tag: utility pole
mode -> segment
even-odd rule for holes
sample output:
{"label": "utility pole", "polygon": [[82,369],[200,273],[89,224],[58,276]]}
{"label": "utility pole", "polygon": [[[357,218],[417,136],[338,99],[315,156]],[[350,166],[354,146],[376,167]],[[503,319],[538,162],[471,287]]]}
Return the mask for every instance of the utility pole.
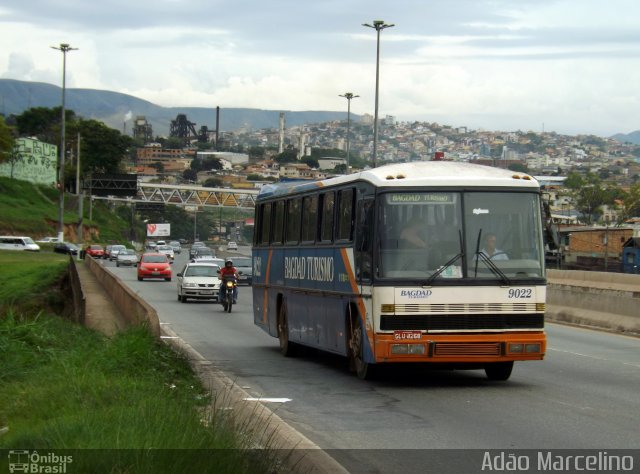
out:
{"label": "utility pole", "polygon": [[65,179],[64,172],[64,167],[66,155],[65,144],[65,120],[66,116],[65,109],[66,79],[66,53],[69,51],[76,50],[79,48],[73,48],[68,44],[61,43],[59,47],[55,47],[51,46],[51,48],[61,51],[63,54],[63,66],[62,89],[61,123],[61,141],[58,171],[59,199],[58,226],[58,239],[60,242],[64,241],[64,183]]}
{"label": "utility pole", "polygon": [[346,173],[350,175],[350,103],[353,98],[359,97],[359,95],[355,95],[349,91],[344,94],[339,94],[340,97],[346,98],[348,103],[347,124],[347,131],[346,152],[347,158],[347,169]]}
{"label": "utility pole", "polygon": [[383,29],[395,26],[394,24],[385,24],[383,20],[374,20],[372,25],[366,23],[362,25],[376,30],[377,36],[376,63],[375,95],[374,127],[374,139],[373,143],[372,166],[374,168],[376,167],[377,155],[378,129],[378,113],[379,91],[379,69],[380,47],[380,33]]}

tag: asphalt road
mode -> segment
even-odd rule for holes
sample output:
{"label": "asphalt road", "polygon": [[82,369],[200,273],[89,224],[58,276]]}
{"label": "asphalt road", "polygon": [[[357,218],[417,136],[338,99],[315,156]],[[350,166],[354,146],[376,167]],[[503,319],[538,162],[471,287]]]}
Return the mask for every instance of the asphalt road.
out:
{"label": "asphalt road", "polygon": [[[176,281],[137,281],[134,268],[115,268],[115,264],[107,263],[120,278],[156,309],[161,320],[206,358],[254,396],[292,399],[272,407],[286,421],[324,449],[337,450],[329,452],[351,472],[424,472],[425,461],[434,466],[443,461],[451,470],[440,467],[436,472],[462,472],[463,467],[450,467],[461,457],[479,468],[484,450],[547,450],[578,449],[597,450],[636,449],[640,448],[640,339],[554,324],[547,325],[548,351],[545,361],[518,362],[508,382],[490,382],[482,371],[436,371],[415,367],[395,367],[377,381],[361,381],[350,373],[343,358],[311,351],[299,358],[284,358],[279,354],[278,341],[253,325],[251,287],[240,287],[239,302],[231,314],[223,312],[220,305],[199,301],[177,302]],[[188,258],[184,251],[173,266],[176,273]],[[462,455],[460,451],[427,451],[453,449],[479,450]]]}

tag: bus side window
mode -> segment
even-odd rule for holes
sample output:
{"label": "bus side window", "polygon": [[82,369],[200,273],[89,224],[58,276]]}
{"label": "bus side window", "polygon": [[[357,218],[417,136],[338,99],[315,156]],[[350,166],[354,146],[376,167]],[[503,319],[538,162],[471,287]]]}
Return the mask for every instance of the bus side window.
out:
{"label": "bus side window", "polygon": [[317,194],[312,196],[307,196],[303,198],[302,221],[302,242],[315,242],[317,234],[317,221],[318,199]]}
{"label": "bus side window", "polygon": [[322,242],[331,242],[333,238],[334,216],[335,194],[334,192],[329,192],[321,194],[321,204],[322,208],[321,221],[321,234],[320,238]]}
{"label": "bus side window", "polygon": [[339,191],[338,223],[338,229],[337,240],[348,241],[352,240],[353,230],[353,189],[347,189]]}
{"label": "bus side window", "polygon": [[277,245],[281,245],[283,242],[284,231],[285,209],[285,203],[284,199],[279,201],[275,202],[274,207],[273,225],[272,240],[272,244]]}
{"label": "bus side window", "polygon": [[261,215],[260,224],[260,244],[267,245],[269,242],[269,233],[271,222],[271,211],[272,203],[266,203],[261,206],[261,210],[260,217]]}
{"label": "bus side window", "polygon": [[286,229],[285,240],[287,244],[298,244],[300,237],[301,201],[301,198],[291,199],[287,201],[287,210]]}
{"label": "bus side window", "polygon": [[370,280],[372,276],[372,255],[373,243],[374,199],[367,199],[358,202],[358,223],[356,227],[356,241],[355,254],[356,278],[358,281],[365,280]]}

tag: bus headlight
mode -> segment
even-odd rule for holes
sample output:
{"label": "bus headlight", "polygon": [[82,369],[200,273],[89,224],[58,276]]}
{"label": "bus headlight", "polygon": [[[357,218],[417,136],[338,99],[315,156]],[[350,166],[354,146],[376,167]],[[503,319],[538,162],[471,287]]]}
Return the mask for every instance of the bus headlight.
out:
{"label": "bus headlight", "polygon": [[421,355],[425,354],[425,346],[422,344],[391,344],[391,354],[397,355],[398,354],[404,354]]}
{"label": "bus headlight", "polygon": [[525,352],[528,353],[539,353],[540,351],[540,344],[538,343],[531,343],[525,345]]}
{"label": "bus headlight", "polygon": [[521,343],[511,343],[513,344],[509,344],[509,352],[512,353],[522,353],[524,349],[524,345]]}

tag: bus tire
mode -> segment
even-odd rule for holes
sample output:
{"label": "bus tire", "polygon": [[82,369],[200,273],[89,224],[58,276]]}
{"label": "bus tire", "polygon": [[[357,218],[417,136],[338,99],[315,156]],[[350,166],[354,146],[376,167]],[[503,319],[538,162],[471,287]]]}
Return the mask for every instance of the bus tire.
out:
{"label": "bus tire", "polygon": [[286,357],[295,357],[299,351],[299,346],[289,340],[288,321],[286,306],[285,302],[283,301],[280,307],[278,315],[278,336],[281,353]]}
{"label": "bus tire", "polygon": [[485,372],[488,379],[498,381],[504,381],[508,380],[512,372],[513,367],[514,363],[512,360],[507,362],[499,362],[487,364],[485,367]]}
{"label": "bus tire", "polygon": [[349,343],[349,364],[352,371],[355,372],[359,379],[370,380],[374,378],[378,368],[375,364],[371,364],[364,361],[364,343],[366,335],[363,325],[359,321],[355,316],[351,320],[349,335],[350,338]]}

